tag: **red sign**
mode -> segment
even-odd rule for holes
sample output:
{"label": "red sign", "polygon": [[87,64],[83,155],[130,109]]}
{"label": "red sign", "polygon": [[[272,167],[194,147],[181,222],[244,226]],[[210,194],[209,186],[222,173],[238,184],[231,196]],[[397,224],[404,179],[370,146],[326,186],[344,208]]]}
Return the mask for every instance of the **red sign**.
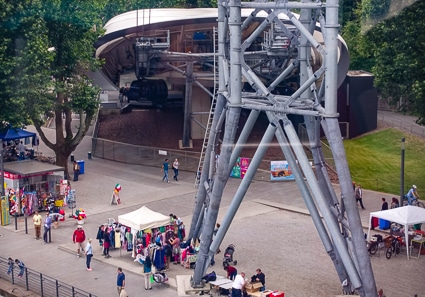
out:
{"label": "red sign", "polygon": [[47,172],[41,173],[30,175],[21,175],[15,174],[8,172],[5,171],[4,173],[4,177],[9,179],[14,180],[25,178],[36,176],[46,175],[53,174],[53,172]]}

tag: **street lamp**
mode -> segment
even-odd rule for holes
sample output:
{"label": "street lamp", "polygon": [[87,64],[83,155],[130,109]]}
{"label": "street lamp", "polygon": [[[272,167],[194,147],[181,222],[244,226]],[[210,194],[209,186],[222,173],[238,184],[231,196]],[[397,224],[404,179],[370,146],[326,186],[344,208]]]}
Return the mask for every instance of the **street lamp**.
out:
{"label": "street lamp", "polygon": [[403,205],[404,193],[404,166],[405,148],[405,139],[404,136],[401,140],[401,163],[400,182],[400,203],[401,207]]}

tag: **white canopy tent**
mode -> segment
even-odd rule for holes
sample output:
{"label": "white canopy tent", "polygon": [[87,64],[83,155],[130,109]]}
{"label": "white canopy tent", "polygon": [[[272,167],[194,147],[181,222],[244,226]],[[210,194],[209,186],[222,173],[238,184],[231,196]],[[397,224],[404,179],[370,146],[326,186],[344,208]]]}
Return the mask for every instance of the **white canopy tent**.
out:
{"label": "white canopy tent", "polygon": [[[164,215],[158,212],[153,211],[145,206],[142,207],[134,211],[118,216],[118,223],[131,228],[131,232],[134,239],[137,232],[143,230],[153,228],[157,228],[168,225],[170,221],[169,216]],[[136,257],[135,253],[135,249],[133,247],[132,258]]]}
{"label": "white canopy tent", "polygon": [[158,212],[153,211],[145,206],[142,207],[134,211],[118,216],[118,222],[121,224],[131,228],[133,230],[138,231],[147,229],[152,228],[157,228],[168,225],[170,221],[169,216],[164,215]]}
{"label": "white canopy tent", "polygon": [[[408,226],[425,222],[425,209],[415,206],[408,205],[408,206],[401,207],[387,210],[374,212],[370,213],[370,218],[368,222],[371,222],[372,217],[375,217],[399,224],[404,225],[405,235],[405,239],[408,239]],[[371,224],[369,223],[367,238],[369,242],[370,236]],[[407,252],[407,257],[409,260],[409,250],[410,249],[406,248]],[[407,248],[409,244],[406,242]]]}

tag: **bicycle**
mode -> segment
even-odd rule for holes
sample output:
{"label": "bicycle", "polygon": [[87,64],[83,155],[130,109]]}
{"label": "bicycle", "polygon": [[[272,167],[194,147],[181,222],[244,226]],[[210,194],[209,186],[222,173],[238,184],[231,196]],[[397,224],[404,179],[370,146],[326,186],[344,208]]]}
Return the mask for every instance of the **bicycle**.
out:
{"label": "bicycle", "polygon": [[389,259],[391,258],[393,254],[395,255],[399,254],[401,250],[402,238],[399,236],[392,236],[392,238],[390,240],[386,241],[387,250],[386,253],[386,258]]}
{"label": "bicycle", "polygon": [[383,242],[382,236],[378,234],[374,234],[376,235],[373,235],[371,241],[370,240],[367,244],[367,249],[370,256],[375,255],[379,248],[379,244],[382,242]]}
{"label": "bicycle", "polygon": [[[412,198],[412,203],[411,205],[419,207],[425,208],[425,204],[417,199],[415,197],[413,200]],[[404,206],[408,205],[408,199],[406,195],[403,198],[402,206]]]}

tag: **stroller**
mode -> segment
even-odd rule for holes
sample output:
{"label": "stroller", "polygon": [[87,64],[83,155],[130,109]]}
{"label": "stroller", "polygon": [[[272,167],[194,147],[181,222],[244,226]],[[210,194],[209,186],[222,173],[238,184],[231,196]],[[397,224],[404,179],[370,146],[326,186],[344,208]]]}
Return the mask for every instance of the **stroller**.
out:
{"label": "stroller", "polygon": [[224,268],[231,264],[236,265],[237,265],[237,260],[235,260],[233,259],[233,255],[235,250],[235,246],[234,244],[230,244],[226,249],[224,253],[223,264],[223,266]]}

